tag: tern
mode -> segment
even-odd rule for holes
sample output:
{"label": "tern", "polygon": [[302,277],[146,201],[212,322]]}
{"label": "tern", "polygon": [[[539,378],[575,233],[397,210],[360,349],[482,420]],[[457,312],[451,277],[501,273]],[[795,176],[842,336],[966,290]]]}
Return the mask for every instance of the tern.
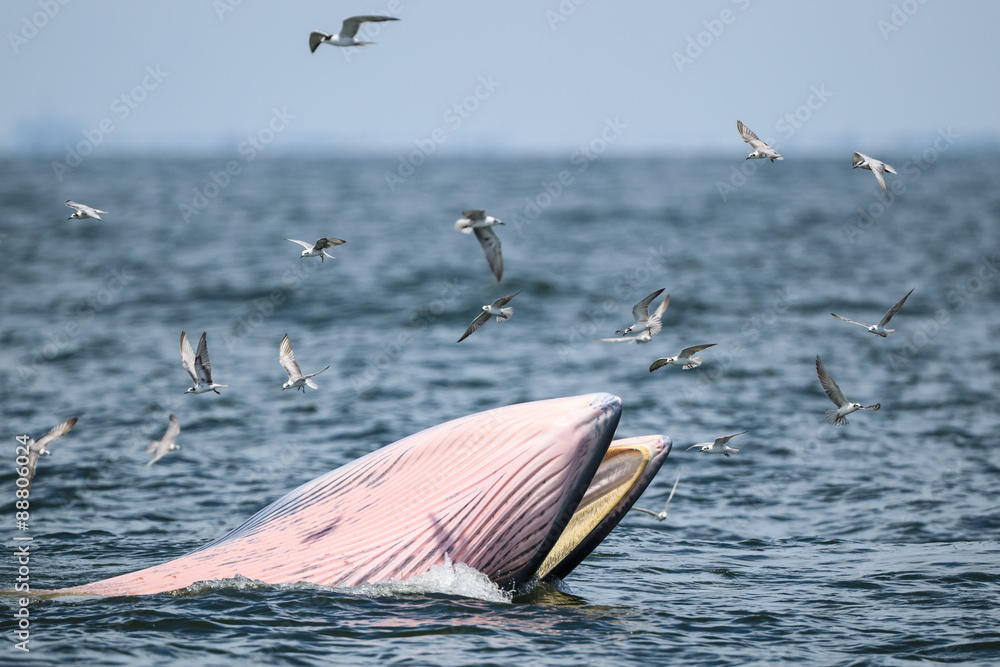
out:
{"label": "tern", "polygon": [[492,304],[482,306],[483,312],[475,318],[461,337],[457,342],[460,342],[477,330],[490,319],[491,316],[496,316],[497,322],[504,322],[512,316],[513,312],[513,307],[505,307],[507,303],[520,293],[520,290],[513,294],[496,299]]}
{"label": "tern", "polygon": [[666,365],[675,365],[680,366],[685,370],[690,370],[700,366],[703,358],[691,356],[701,351],[717,344],[705,344],[684,348],[677,356],[660,358],[653,362],[649,369],[652,372]]}
{"label": "tern", "polygon": [[203,332],[199,342],[196,355],[192,350],[185,332],[183,330],[180,339],[180,348],[183,365],[195,384],[184,392],[197,394],[212,391],[219,395],[217,388],[229,386],[213,383],[211,375],[211,366],[207,348],[207,332]]}
{"label": "tern", "polygon": [[897,174],[896,170],[890,165],[859,152],[854,152],[852,157],[853,169],[860,168],[866,169],[872,171],[879,183],[885,194],[888,195],[885,180],[883,174],[886,172]]}
{"label": "tern", "polygon": [[[637,335],[612,338],[593,339],[598,342],[613,343],[621,343],[619,342],[642,344],[648,343],[654,335],[648,327]],[[656,319],[662,326],[662,318],[670,300],[670,296],[668,293],[654,312],[652,319]]]}
{"label": "tern", "polygon": [[831,315],[841,320],[859,325],[867,328],[870,333],[882,337],[886,337],[896,331],[895,329],[885,329],[886,326],[892,318],[899,310],[915,288],[909,292],[885,313],[877,324],[870,324],[848,319],[832,313]]}
{"label": "tern", "polygon": [[[632,333],[640,333],[648,331],[650,336],[657,334],[662,328],[660,317],[656,315],[650,317],[648,310],[649,306],[653,300],[663,292],[665,288],[661,288],[643,299],[632,308],[632,313],[635,320],[633,324],[622,330],[616,331],[616,334],[625,335]],[[669,299],[669,294],[665,298],[664,303],[668,303]]]}
{"label": "tern", "polygon": [[466,234],[474,232],[481,245],[489,265],[497,281],[500,282],[503,271],[503,262],[500,239],[490,227],[504,224],[500,219],[486,215],[483,209],[462,211],[463,218],[455,222],[455,229]]}
{"label": "tern", "polygon": [[323,237],[317,240],[314,244],[295,239],[288,238],[284,238],[284,240],[293,242],[299,244],[304,248],[299,258],[316,257],[320,257],[321,261],[325,261],[324,256],[333,259],[334,257],[326,252],[326,249],[344,244],[347,242],[339,238]]}
{"label": "tern", "polygon": [[374,43],[357,40],[356,36],[362,23],[373,22],[398,21],[399,19],[390,17],[366,15],[364,16],[355,16],[344,19],[340,32],[333,35],[320,31],[312,31],[309,38],[310,51],[314,53],[320,44],[326,44],[343,47],[358,46],[364,46]]}
{"label": "tern", "polygon": [[305,386],[318,390],[318,385],[310,379],[328,369],[329,365],[320,371],[309,374],[303,374],[295,358],[287,332],[281,341],[279,349],[279,362],[288,374],[288,381],[283,384],[282,389],[294,388],[305,392]]}
{"label": "tern", "polygon": [[717,438],[712,442],[698,443],[689,447],[686,451],[699,447],[701,452],[712,453],[722,453],[726,458],[730,457],[730,452],[736,453],[740,450],[728,446],[728,442],[736,436],[744,434],[748,431],[738,433]]}
{"label": "tern", "polygon": [[846,416],[858,410],[876,411],[880,409],[879,403],[869,406],[863,406],[859,403],[851,403],[828,373],[818,354],[816,360],[816,366],[818,377],[825,392],[832,402],[837,406],[836,410],[827,410],[827,421],[835,425],[845,425],[849,423]]}
{"label": "tern", "polygon": [[181,447],[174,442],[181,430],[177,418],[171,413],[168,418],[170,422],[164,434],[160,440],[152,440],[146,448],[146,452],[154,452],[153,457],[146,465],[150,466],[163,457],[171,451],[179,450]]}
{"label": "tern", "polygon": [[663,521],[667,518],[669,505],[677,489],[680,477],[680,468],[678,474],[672,489],[665,503],[663,511],[657,513],[651,510],[639,507],[633,507],[634,510],[643,513],[653,516],[656,521]]}
{"label": "tern", "polygon": [[[30,437],[24,445],[27,449],[27,462],[25,466],[27,473],[28,484],[26,489],[30,489],[36,470],[37,462],[40,456],[47,456],[51,454],[47,447],[70,431],[77,422],[77,418],[74,417],[59,424],[51,429],[42,437],[37,440]],[[19,450],[23,448],[18,447]]]}
{"label": "tern", "polygon": [[109,212],[93,208],[89,206],[77,203],[71,200],[67,200],[65,205],[76,210],[68,219],[83,220],[81,219],[93,218],[101,221],[100,214],[106,214]]}
{"label": "tern", "polygon": [[741,121],[737,120],[737,127],[740,134],[744,141],[754,148],[754,152],[750,153],[746,159],[755,159],[766,158],[772,160],[783,160],[783,157],[766,143],[760,139],[754,132],[744,125]]}

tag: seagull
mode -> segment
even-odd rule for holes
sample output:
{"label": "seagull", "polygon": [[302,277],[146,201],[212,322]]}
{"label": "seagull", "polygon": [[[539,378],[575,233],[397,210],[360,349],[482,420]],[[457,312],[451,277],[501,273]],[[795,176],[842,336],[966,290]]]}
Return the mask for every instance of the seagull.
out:
{"label": "seagull", "polygon": [[67,200],[65,205],[76,210],[68,219],[73,219],[80,220],[90,218],[94,218],[101,222],[100,214],[106,214],[109,212],[93,208],[89,206],[77,203],[71,200]]}
{"label": "seagull", "polygon": [[746,159],[755,159],[766,158],[772,161],[777,160],[783,160],[783,157],[767,144],[763,141],[751,130],[744,125],[741,121],[737,120],[737,127],[740,134],[744,141],[754,148],[754,152],[750,153]]}
{"label": "seagull", "polygon": [[730,457],[730,452],[736,453],[740,450],[729,447],[727,443],[736,436],[744,434],[749,431],[744,431],[739,433],[717,438],[712,442],[699,443],[691,446],[686,451],[693,449],[700,446],[700,452],[715,453],[722,453],[726,458]]}
{"label": "seagull", "polygon": [[486,216],[483,209],[476,210],[466,210],[462,212],[463,218],[455,222],[455,229],[466,234],[474,232],[482,247],[488,263],[497,281],[501,280],[503,269],[503,262],[500,239],[490,227],[505,224],[500,220],[491,216]]}
{"label": "seagull", "polygon": [[639,507],[633,507],[634,510],[640,512],[651,515],[658,521],[664,521],[667,517],[669,505],[677,489],[680,477],[680,468],[675,482],[662,511],[658,513],[651,510]]}
{"label": "seagull", "polygon": [[316,257],[320,257],[321,261],[325,261],[324,256],[331,258],[335,257],[326,252],[326,249],[344,244],[347,242],[339,238],[321,237],[313,244],[296,239],[286,238],[282,240],[290,241],[299,244],[304,248],[299,258]]}
{"label": "seagull", "polygon": [[152,440],[146,448],[146,452],[154,452],[153,458],[145,465],[150,466],[163,457],[169,452],[179,450],[181,447],[174,442],[175,438],[180,434],[180,428],[179,423],[175,415],[171,414],[169,416],[170,422],[164,434],[160,440]]}
{"label": "seagull", "polygon": [[818,355],[816,359],[817,374],[826,394],[837,407],[837,410],[827,410],[827,421],[836,425],[845,425],[849,423],[846,416],[858,410],[865,410],[876,411],[880,409],[880,403],[869,406],[863,406],[859,403],[850,403],[839,387],[830,376]]}
{"label": "seagull", "polygon": [[702,358],[691,356],[701,351],[717,344],[705,344],[684,348],[679,355],[672,357],[659,358],[650,366],[649,371],[652,372],[666,365],[674,365],[681,366],[686,370],[694,369],[702,364]]}
{"label": "seagull", "polygon": [[496,299],[492,304],[482,306],[483,312],[474,319],[465,332],[457,342],[460,342],[477,330],[493,316],[496,316],[497,322],[504,322],[512,316],[513,311],[513,307],[503,307],[511,300],[521,292],[521,290],[513,294]]}
{"label": "seagull", "polygon": [[885,313],[877,324],[868,324],[848,319],[832,313],[831,315],[841,320],[859,325],[867,328],[870,333],[882,337],[886,337],[896,331],[895,329],[887,329],[885,328],[891,319],[899,310],[904,303],[915,288],[914,288]]}
{"label": "seagull", "polygon": [[362,46],[373,44],[373,42],[358,41],[355,37],[362,23],[371,22],[399,21],[399,19],[391,17],[364,15],[366,16],[355,16],[344,19],[340,32],[334,35],[319,31],[312,31],[309,38],[310,51],[314,53],[320,44],[329,44],[333,46],[347,47],[352,46]]}
{"label": "seagull", "polygon": [[[626,336],[613,338],[593,339],[598,342],[615,343],[621,342],[641,344],[648,343],[652,338],[653,334],[648,327],[635,336]],[[662,323],[662,317],[669,303],[670,296],[668,293],[654,312],[654,314],[650,321],[655,320]]]}
{"label": "seagull", "polygon": [[36,470],[37,461],[40,456],[47,456],[52,453],[46,447],[63,436],[71,430],[77,422],[77,418],[74,417],[61,423],[54,427],[40,439],[36,440],[32,438],[28,439],[24,446],[28,449],[26,466],[28,483],[26,489],[30,489]]}
{"label": "seagull", "polygon": [[288,381],[283,384],[282,389],[295,388],[305,392],[305,386],[318,390],[318,385],[310,379],[323,372],[329,368],[329,365],[320,371],[305,375],[302,373],[293,352],[287,332],[281,341],[279,349],[279,362],[288,374]]}
{"label": "seagull", "polygon": [[890,165],[859,152],[854,152],[852,157],[853,169],[860,168],[867,169],[873,172],[885,194],[888,194],[883,174],[886,172],[897,174],[896,170]]}
{"label": "seagull", "polygon": [[207,348],[207,332],[203,332],[198,344],[197,355],[193,352],[186,336],[186,332],[182,331],[180,342],[180,348],[183,366],[191,377],[195,385],[187,389],[184,393],[202,393],[213,391],[218,394],[217,387],[227,387],[228,385],[215,384],[212,380],[211,373],[211,366]]}
{"label": "seagull", "polygon": [[[664,291],[665,288],[661,288],[643,299],[633,307],[632,312],[634,319],[634,324],[629,326],[623,330],[616,331],[616,334],[625,335],[635,332],[641,333],[648,331],[650,336],[657,334],[662,328],[661,322],[659,316],[649,317],[648,308],[651,302]],[[669,294],[664,301],[669,302]]]}

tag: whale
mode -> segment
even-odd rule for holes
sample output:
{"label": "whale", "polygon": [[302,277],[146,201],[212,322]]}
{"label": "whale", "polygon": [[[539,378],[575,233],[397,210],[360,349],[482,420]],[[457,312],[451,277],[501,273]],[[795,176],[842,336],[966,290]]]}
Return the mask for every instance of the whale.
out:
{"label": "whale", "polygon": [[614,439],[623,408],[621,399],[606,392],[508,405],[449,421],[385,446],[302,485],[269,504],[226,535],[170,561],[92,583],[44,592],[53,595],[122,596],[168,593],[199,583],[241,577],[271,585],[306,583],[335,588],[411,578],[443,563],[464,564],[483,573],[502,588],[514,590],[533,582],[565,578],[611,532],[650,483],[671,450],[670,438],[658,435]]}

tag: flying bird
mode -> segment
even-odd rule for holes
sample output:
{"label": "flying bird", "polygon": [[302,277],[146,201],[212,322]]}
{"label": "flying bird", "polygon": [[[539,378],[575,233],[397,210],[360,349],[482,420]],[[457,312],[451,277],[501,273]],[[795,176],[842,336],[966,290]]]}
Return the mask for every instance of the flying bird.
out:
{"label": "flying bird", "polygon": [[183,365],[195,384],[184,392],[187,393],[202,393],[213,391],[218,394],[217,388],[229,386],[213,383],[211,375],[211,366],[207,348],[207,332],[203,332],[198,344],[197,353],[193,352],[185,332],[181,331],[180,348]]}
{"label": "flying bird", "polygon": [[71,219],[80,220],[89,218],[93,218],[101,221],[100,214],[106,214],[109,212],[93,208],[89,206],[77,203],[71,200],[67,200],[65,205],[76,210],[66,219]]}
{"label": "flying bird", "polygon": [[872,171],[884,192],[888,195],[886,184],[883,174],[886,172],[897,174],[896,170],[890,165],[859,152],[854,152],[852,157],[853,169],[860,168],[866,169]]}
{"label": "flying bird", "polygon": [[[626,335],[634,332],[637,333],[649,332],[650,337],[658,333],[662,328],[660,317],[656,315],[650,317],[648,310],[649,306],[653,300],[663,292],[665,288],[661,288],[643,299],[632,308],[634,323],[623,330],[617,330],[615,334]],[[664,304],[669,302],[669,293],[664,301]]]}
{"label": "flying bird", "polygon": [[693,369],[701,365],[702,361],[701,357],[691,356],[701,351],[717,344],[705,344],[684,348],[678,356],[660,358],[653,362],[649,369],[652,372],[664,366],[671,365],[681,366],[685,370]]}
{"label": "flying bird", "polygon": [[486,216],[484,210],[478,209],[462,211],[463,218],[455,222],[455,229],[466,234],[474,232],[481,245],[489,265],[497,281],[501,280],[503,269],[503,262],[500,239],[490,227],[505,224],[500,220],[491,216]]}
{"label": "flying bird", "polygon": [[[598,342],[613,343],[629,343],[644,344],[649,342],[652,338],[653,334],[649,328],[646,328],[637,335],[633,336],[624,336],[612,338],[593,339]],[[662,329],[662,318],[670,300],[670,296],[668,293],[654,312],[652,320],[654,318],[661,323]]]}
{"label": "flying bird", "polygon": [[754,159],[767,158],[772,162],[775,160],[783,160],[783,157],[761,139],[751,130],[738,120],[737,125],[738,130],[743,140],[751,146],[755,150],[745,159]]}
{"label": "flying bird", "polygon": [[169,414],[169,424],[164,434],[160,440],[152,440],[146,448],[146,452],[153,452],[153,458],[145,465],[150,466],[159,460],[171,451],[179,450],[180,446],[175,443],[175,439],[179,434],[181,430],[177,419],[174,414]]}
{"label": "flying bird", "polygon": [[287,332],[281,341],[279,349],[279,362],[288,374],[288,381],[283,384],[282,389],[294,388],[305,392],[305,386],[318,390],[318,385],[310,379],[328,369],[329,365],[320,371],[309,374],[303,374],[295,358]]}
{"label": "flying bird", "polygon": [[663,521],[667,518],[669,505],[677,489],[680,477],[680,468],[678,474],[672,489],[668,497],[664,506],[663,511],[657,513],[651,510],[639,507],[633,507],[634,510],[643,513],[653,516],[658,521]]}
{"label": "flying bird", "polygon": [[27,458],[27,464],[23,467],[27,468],[27,474],[28,484],[26,489],[30,489],[32,483],[36,472],[37,462],[40,456],[47,456],[52,453],[46,447],[69,432],[77,422],[77,418],[74,417],[59,424],[48,431],[44,436],[37,440],[31,438],[23,445],[28,449]]}
{"label": "flying bird", "polygon": [[496,316],[497,322],[504,322],[512,316],[513,312],[513,307],[505,307],[507,303],[520,293],[520,290],[513,294],[496,299],[492,304],[482,306],[483,312],[475,318],[464,333],[457,342],[460,342],[477,330],[490,319],[491,316]]}
{"label": "flying bird", "polygon": [[321,261],[325,261],[324,256],[333,259],[334,257],[326,252],[326,249],[344,244],[347,242],[339,238],[323,237],[317,240],[314,245],[300,240],[288,238],[284,238],[284,240],[293,242],[299,244],[304,248],[299,258],[316,257],[320,257]]}
{"label": "flying bird", "polygon": [[320,31],[312,31],[309,38],[310,51],[314,53],[320,44],[326,44],[343,47],[368,45],[374,43],[357,40],[356,36],[362,23],[373,22],[398,21],[398,18],[370,15],[364,16],[355,16],[344,19],[340,32],[333,35]]}
{"label": "flying bird", "polygon": [[886,326],[894,315],[898,312],[909,296],[915,288],[909,292],[885,313],[877,324],[868,324],[848,319],[832,313],[831,315],[841,320],[859,325],[867,328],[870,333],[882,337],[886,337],[896,331],[895,329],[885,329]]}
{"label": "flying bird", "polygon": [[818,354],[816,360],[816,366],[818,377],[825,392],[832,402],[837,406],[836,410],[827,410],[827,422],[836,425],[845,425],[849,423],[846,416],[858,410],[876,411],[880,409],[879,403],[869,406],[863,406],[859,403],[851,403],[828,373]]}
{"label": "flying bird", "polygon": [[722,453],[726,458],[730,457],[730,452],[736,453],[740,450],[728,446],[728,442],[736,436],[744,434],[749,431],[745,431],[738,433],[717,438],[712,442],[698,443],[689,447],[686,451],[699,447],[699,452],[714,453]]}

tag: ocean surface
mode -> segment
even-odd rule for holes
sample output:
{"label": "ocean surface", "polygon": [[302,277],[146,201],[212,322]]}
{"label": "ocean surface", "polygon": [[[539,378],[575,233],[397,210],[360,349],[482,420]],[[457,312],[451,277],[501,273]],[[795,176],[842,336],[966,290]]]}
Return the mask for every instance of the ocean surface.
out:
{"label": "ocean surface", "polygon": [[[681,469],[680,483],[664,523],[634,512],[563,583],[509,594],[466,568],[442,566],[416,580],[343,590],[228,581],[150,597],[46,599],[30,603],[30,654],[14,649],[17,600],[3,596],[1,664],[370,664],[374,665],[909,664],[915,661],[998,664],[1000,643],[1000,153],[940,153],[930,148],[888,158],[900,172],[887,199],[870,172],[850,169],[850,155],[769,163],[729,159],[682,160],[565,156],[479,160],[431,156],[410,171],[397,157],[331,160],[314,156],[218,154],[196,158],[90,158],[58,175],[50,159],[0,158],[0,375],[3,419],[0,586],[11,587],[18,575],[15,537],[30,536],[30,586],[41,590],[81,584],[167,561],[214,539],[296,486],[403,436],[469,413],[518,402],[600,391],[615,393],[625,402],[618,437],[660,432],[673,438],[674,450],[638,505],[659,510]],[[15,528],[15,437],[40,434],[72,415],[80,421],[38,464],[27,532]],[[645,346],[594,343],[631,323],[631,305],[662,286],[671,297],[662,332]],[[461,210],[480,207],[500,218],[505,268],[502,284],[493,279],[476,239],[453,230]],[[229,385],[220,395],[189,395],[177,345],[182,329],[193,339],[207,330],[215,381]],[[817,354],[850,399],[882,410],[852,414],[848,427],[830,427],[814,365]],[[277,345],[286,332],[305,371],[331,365],[307,394],[283,392]],[[510,322],[488,324],[460,344],[454,343],[485,303],[520,290]],[[181,420],[180,449],[147,468],[146,442],[162,435],[171,412]],[[911,288],[916,289],[892,322],[899,332],[883,340],[829,314],[873,323]],[[653,359],[710,342],[702,368],[647,370]],[[302,259],[288,237],[311,241],[323,235],[344,238],[333,260]],[[684,450],[692,444],[745,430],[731,459]],[[110,211],[102,220],[68,221],[67,198]]]}

